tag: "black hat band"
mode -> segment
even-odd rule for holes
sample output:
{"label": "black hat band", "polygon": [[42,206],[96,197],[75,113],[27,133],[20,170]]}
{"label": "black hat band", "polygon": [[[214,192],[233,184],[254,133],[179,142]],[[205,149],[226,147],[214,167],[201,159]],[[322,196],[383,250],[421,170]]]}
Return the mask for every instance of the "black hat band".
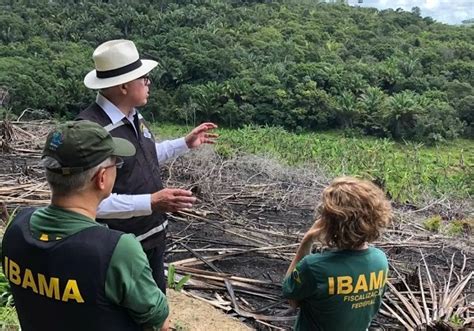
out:
{"label": "black hat band", "polygon": [[125,74],[134,70],[142,66],[142,62],[139,58],[138,60],[132,63],[122,67],[116,69],[104,71],[100,71],[96,70],[96,74],[97,78],[109,78],[119,76]]}

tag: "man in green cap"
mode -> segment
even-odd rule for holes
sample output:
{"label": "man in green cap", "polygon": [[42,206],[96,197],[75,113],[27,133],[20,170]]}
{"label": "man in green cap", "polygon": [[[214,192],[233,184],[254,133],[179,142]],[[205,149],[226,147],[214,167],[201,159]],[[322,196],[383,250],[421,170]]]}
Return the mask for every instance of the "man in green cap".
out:
{"label": "man in green cap", "polygon": [[168,307],[166,298],[155,283],[147,258],[137,240],[132,235],[109,229],[96,222],[96,211],[100,202],[111,194],[116,175],[116,169],[122,166],[121,157],[129,157],[135,154],[135,147],[125,139],[114,138],[98,124],[88,121],[66,123],[57,127],[48,135],[42,158],[47,180],[52,192],[51,205],[37,210],[31,208],[22,210],[7,227],[2,244],[2,260],[4,273],[10,284],[22,330],[26,331],[35,330],[61,331],[66,330],[132,330],[155,329],[167,330]]}

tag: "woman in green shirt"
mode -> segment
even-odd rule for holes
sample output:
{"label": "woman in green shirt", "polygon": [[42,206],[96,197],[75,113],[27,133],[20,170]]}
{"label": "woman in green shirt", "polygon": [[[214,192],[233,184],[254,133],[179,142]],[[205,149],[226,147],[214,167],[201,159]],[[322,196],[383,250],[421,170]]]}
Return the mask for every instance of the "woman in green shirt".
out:
{"label": "woman in green shirt", "polygon": [[[369,247],[368,243],[375,241],[391,220],[391,207],[383,192],[371,182],[349,177],[341,177],[333,181],[323,192],[321,205],[318,209],[320,216],[305,235],[289,268],[283,284],[283,295],[290,300],[291,306],[300,308],[294,330],[362,331],[367,329],[380,307],[388,272],[388,263],[385,254],[377,248]],[[311,254],[312,243],[317,240],[332,249],[321,253]]]}

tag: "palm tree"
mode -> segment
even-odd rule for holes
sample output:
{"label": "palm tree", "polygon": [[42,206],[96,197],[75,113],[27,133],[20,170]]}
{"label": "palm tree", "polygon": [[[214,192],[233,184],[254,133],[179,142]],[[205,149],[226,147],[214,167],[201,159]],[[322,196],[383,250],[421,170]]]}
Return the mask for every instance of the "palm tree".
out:
{"label": "palm tree", "polygon": [[343,128],[354,128],[354,120],[356,120],[359,114],[359,111],[357,105],[357,101],[354,95],[350,92],[344,91],[337,99],[336,110],[337,108],[337,118],[340,123],[342,123]]}
{"label": "palm tree", "polygon": [[398,66],[398,62],[395,57],[391,57],[386,61],[380,63],[378,67],[380,84],[381,87],[391,93],[393,92],[393,89],[399,79],[400,81],[401,75]]}
{"label": "palm tree", "polygon": [[358,102],[361,113],[362,123],[364,129],[367,133],[382,136],[385,134],[383,119],[383,115],[387,106],[387,97],[383,91],[379,88],[375,87],[368,87],[366,92],[361,95]]}
{"label": "palm tree", "polygon": [[401,60],[399,64],[399,68],[401,73],[406,77],[409,77],[413,75],[418,67],[420,61],[416,58],[408,58],[410,59]]}
{"label": "palm tree", "polygon": [[420,115],[423,109],[418,101],[419,96],[410,91],[404,91],[394,95],[389,98],[388,107],[384,117],[388,127],[392,135],[395,139],[408,138],[414,135],[413,129],[415,128],[417,120],[417,116]]}

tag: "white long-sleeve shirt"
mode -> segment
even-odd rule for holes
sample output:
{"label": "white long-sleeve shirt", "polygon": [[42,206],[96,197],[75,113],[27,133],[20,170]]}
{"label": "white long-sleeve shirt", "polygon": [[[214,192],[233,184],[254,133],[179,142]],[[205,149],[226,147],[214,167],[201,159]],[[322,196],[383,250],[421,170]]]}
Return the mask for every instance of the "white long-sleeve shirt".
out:
{"label": "white long-sleeve shirt", "polygon": [[[139,194],[133,195],[112,193],[109,197],[103,200],[100,204],[97,210],[97,218],[110,219],[127,219],[133,217],[150,215],[152,213],[151,204],[151,194]],[[183,137],[175,140],[168,140],[156,143],[156,150],[158,158],[158,162],[161,164],[172,158],[176,157],[183,154],[189,150]],[[105,112],[108,116],[113,124],[120,122],[124,117],[128,119],[130,123],[134,126],[136,133],[137,129],[134,125],[133,116],[137,113],[136,108],[129,116],[125,116],[115,105],[98,92],[96,102]]]}

